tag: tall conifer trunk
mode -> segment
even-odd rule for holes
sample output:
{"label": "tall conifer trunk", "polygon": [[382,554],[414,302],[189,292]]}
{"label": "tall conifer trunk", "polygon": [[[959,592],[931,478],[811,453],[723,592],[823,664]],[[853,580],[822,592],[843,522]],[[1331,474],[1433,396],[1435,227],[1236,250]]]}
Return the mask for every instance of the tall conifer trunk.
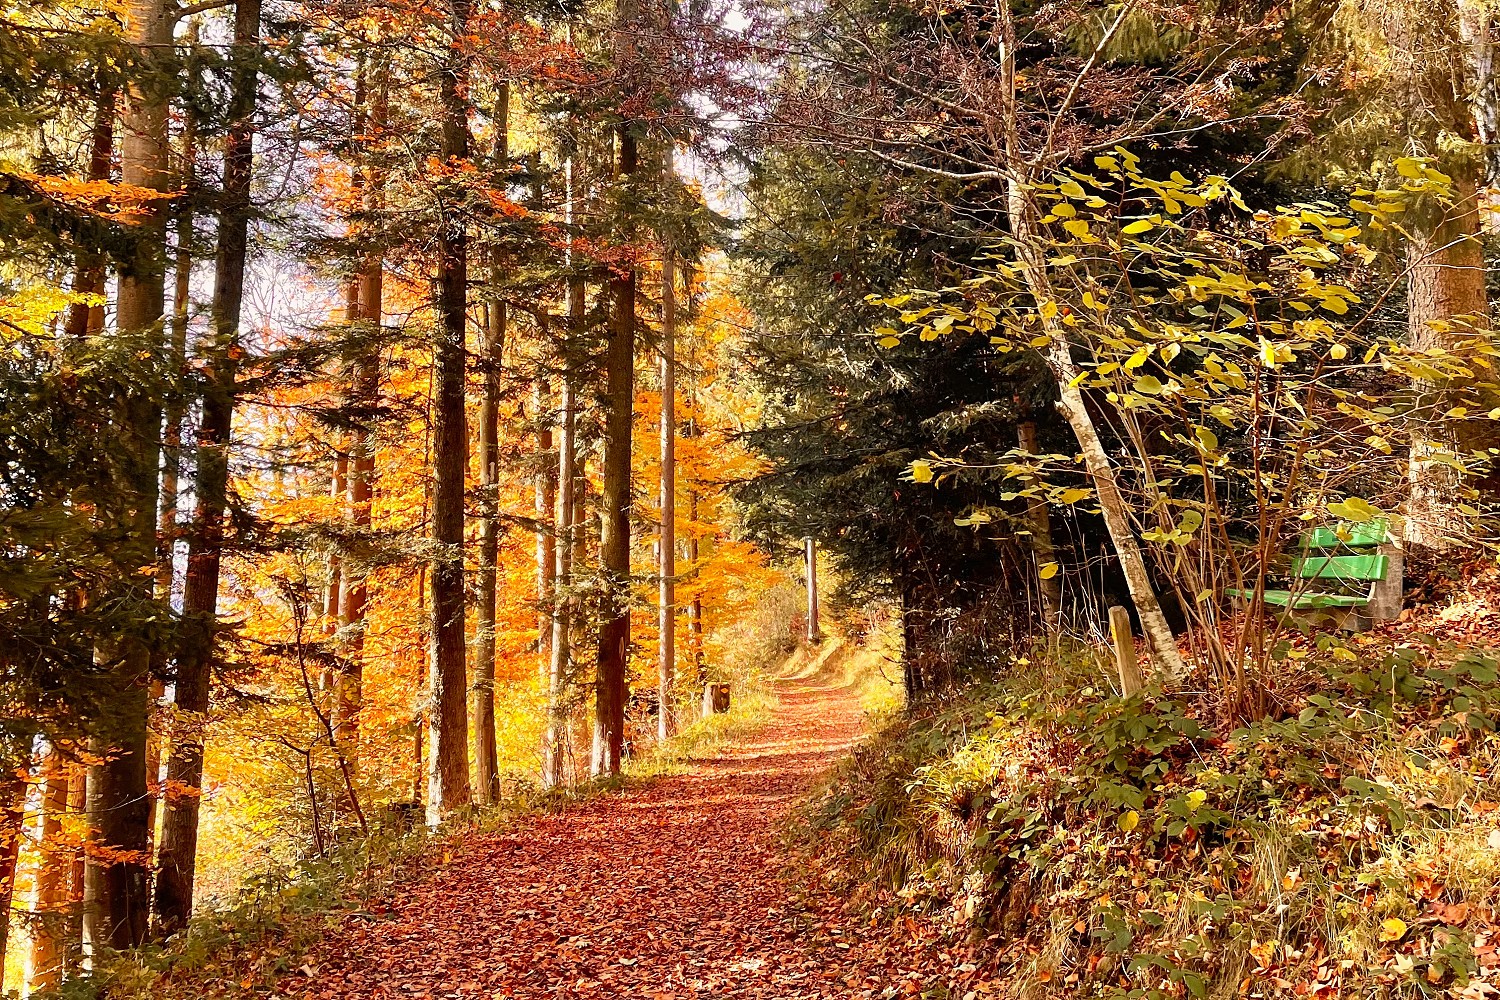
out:
{"label": "tall conifer trunk", "polygon": [[[478,579],[474,681],[472,691],[475,740],[475,797],[482,804],[492,803],[498,796],[498,755],[494,703],[497,644],[496,634],[499,524],[498,511],[500,468],[498,421],[501,404],[501,365],[507,332],[508,310],[500,288],[502,276],[498,251],[492,251],[490,263],[491,301],[487,304],[480,361],[485,379],[479,418],[479,464],[481,516],[479,530]],[[500,82],[494,114],[494,165],[497,185],[506,185],[509,172],[509,81]]]}
{"label": "tall conifer trunk", "polygon": [[27,963],[27,991],[32,992],[56,987],[62,980],[67,951],[65,923],[69,901],[70,854],[63,842],[63,818],[68,810],[70,786],[70,765],[54,747],[49,750],[42,764],[41,825],[40,857],[36,875],[36,922],[33,926]]}
{"label": "tall conifer trunk", "polygon": [[[24,834],[25,780],[21,771],[17,768],[0,775],[0,996],[4,990],[4,964],[10,921],[10,915],[15,888],[20,847]],[[14,766],[10,761],[2,766]]]}
{"label": "tall conifer trunk", "polygon": [[[448,812],[471,801],[468,765],[465,652],[464,539],[464,503],[467,444],[465,408],[465,346],[467,291],[467,234],[463,206],[455,203],[457,192],[449,192],[441,210],[437,243],[437,328],[434,355],[432,551],[429,685],[431,702],[428,730],[428,823],[436,826]],[[438,67],[443,160],[452,166],[467,160],[469,153],[467,89],[468,0],[451,0],[448,58]]]}
{"label": "tall conifer trunk", "polygon": [[[90,132],[90,151],[87,179],[91,181],[105,181],[110,179],[114,158],[115,122],[118,98],[114,83],[101,80],[94,118]],[[105,290],[105,270],[103,258],[97,253],[81,251],[76,262],[73,291],[81,295],[102,296]],[[64,329],[67,336],[75,340],[103,330],[105,314],[103,302],[92,304],[76,302],[70,306]]]}
{"label": "tall conifer trunk", "polygon": [[[351,446],[351,460],[347,478],[350,526],[355,537],[366,537],[371,529],[376,446],[373,428],[380,395],[379,334],[383,320],[384,262],[380,251],[367,249],[355,281],[355,300],[350,321],[359,345],[351,373],[350,398],[357,415]],[[335,735],[340,753],[351,771],[358,767],[359,717],[363,702],[363,673],[368,593],[368,566],[344,566],[339,578],[338,610],[342,640],[334,702]],[[383,60],[376,65],[369,115],[359,114],[361,132],[378,135],[385,130],[388,118],[388,66]],[[383,173],[368,165],[357,171],[367,223],[383,206]]]}
{"label": "tall conifer trunk", "polygon": [[182,926],[191,915],[203,770],[204,734],[217,632],[217,603],[228,500],[229,453],[241,350],[239,332],[244,292],[253,163],[253,120],[257,91],[261,0],[238,0],[233,45],[234,70],[229,129],[225,142],[223,190],[217,237],[211,342],[206,355],[207,372],[197,446],[196,505],[184,591],[184,639],[178,655],[174,700],[174,727],[168,766],[168,784],[155,895],[158,930],[167,935]]}
{"label": "tall conifer trunk", "polygon": [[[555,447],[554,414],[550,386],[547,379],[539,378],[534,385],[533,404],[538,462],[534,480],[536,598],[538,610],[537,648],[540,678],[545,685],[550,670],[552,631],[551,596],[555,580],[555,509],[558,480],[558,468],[553,452]],[[545,342],[550,332],[544,323],[541,333]]]}
{"label": "tall conifer trunk", "polygon": [[[634,376],[636,269],[627,261],[615,266],[609,283],[610,313],[606,347],[602,487],[602,522],[600,540],[600,568],[603,581],[597,661],[595,727],[591,770],[595,776],[618,774],[622,765],[629,638],[630,514]],[[625,92],[637,85],[635,32],[639,16],[638,0],[616,0],[616,70]],[[625,118],[617,128],[617,177],[627,188],[633,183],[638,167],[638,145],[633,122]],[[620,234],[628,240],[632,227],[622,223]]]}
{"label": "tall conifer trunk", "polygon": [[[145,941],[150,907],[148,876],[151,808],[146,765],[152,652],[142,636],[125,631],[99,646],[96,656],[111,671],[112,687],[107,708],[91,732],[87,808],[90,830],[103,852],[92,852],[85,871],[85,938],[91,944],[128,949]],[[113,555],[120,575],[119,597],[145,610],[153,601],[157,541],[161,407],[144,383],[122,385],[117,404],[118,452],[127,471],[122,516],[122,538]],[[116,315],[118,334],[136,357],[157,360],[161,358],[166,217],[158,206],[136,227],[134,257],[119,276]],[[166,91],[155,82],[134,85],[127,93],[121,127],[121,182],[164,191],[170,186]],[[148,71],[158,66],[173,46],[173,19],[165,0],[130,0],[125,9],[124,36]]]}

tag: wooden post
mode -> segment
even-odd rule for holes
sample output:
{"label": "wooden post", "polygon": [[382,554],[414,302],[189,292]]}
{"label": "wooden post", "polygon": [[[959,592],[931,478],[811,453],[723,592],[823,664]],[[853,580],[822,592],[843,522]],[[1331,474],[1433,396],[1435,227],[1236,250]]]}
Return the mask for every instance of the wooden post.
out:
{"label": "wooden post", "polygon": [[1121,606],[1112,606],[1109,611],[1111,635],[1123,697],[1129,697],[1140,691],[1144,684],[1139,668],[1129,612]]}
{"label": "wooden post", "polygon": [[821,641],[822,636],[819,625],[819,605],[817,588],[816,543],[812,536],[804,538],[805,550],[807,597],[807,625],[806,638],[809,645],[814,645]]}
{"label": "wooden post", "polygon": [[1365,611],[1372,623],[1399,619],[1403,607],[1404,589],[1404,545],[1400,535],[1393,533],[1384,544],[1380,545],[1376,552],[1387,557],[1387,569],[1384,577],[1373,585],[1372,598]]}

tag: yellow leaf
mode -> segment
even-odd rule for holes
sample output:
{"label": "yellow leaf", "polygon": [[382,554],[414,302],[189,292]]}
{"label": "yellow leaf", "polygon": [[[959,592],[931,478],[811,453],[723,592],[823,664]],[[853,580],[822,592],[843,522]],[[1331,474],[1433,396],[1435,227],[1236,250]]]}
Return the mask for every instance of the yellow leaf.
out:
{"label": "yellow leaf", "polygon": [[887,336],[880,339],[877,343],[883,348],[894,348],[900,344],[899,338],[891,336]]}
{"label": "yellow leaf", "polygon": [[1380,941],[1387,942],[1399,941],[1405,934],[1408,928],[1405,922],[1398,918],[1390,917],[1381,922],[1378,936]]}
{"label": "yellow leaf", "polygon": [[1080,239],[1088,237],[1090,230],[1087,222],[1080,219],[1073,219],[1068,221],[1064,222],[1063,227],[1068,233]]}
{"label": "yellow leaf", "polygon": [[924,483],[931,482],[935,476],[930,462],[923,460],[916,460],[911,463],[910,470],[910,474],[913,481],[920,483]]}
{"label": "yellow leaf", "polygon": [[1122,831],[1128,833],[1136,829],[1140,821],[1140,814],[1135,810],[1129,810],[1118,817],[1117,822],[1118,828]]}
{"label": "yellow leaf", "polygon": [[1195,812],[1205,804],[1207,797],[1207,793],[1201,790],[1195,790],[1188,793],[1186,797],[1187,803],[1190,811]]}
{"label": "yellow leaf", "polygon": [[1347,357],[1348,351],[1346,347],[1341,343],[1335,343],[1330,349],[1330,357],[1334,360],[1342,360]]}
{"label": "yellow leaf", "polygon": [[1260,349],[1259,353],[1260,359],[1266,368],[1275,368],[1277,363],[1277,355],[1275,345],[1262,337],[1260,340]]}
{"label": "yellow leaf", "polygon": [[1082,187],[1077,182],[1069,180],[1062,183],[1059,187],[1060,193],[1069,198],[1080,198],[1084,197],[1086,193]]}
{"label": "yellow leaf", "polygon": [[1134,235],[1147,232],[1154,228],[1154,223],[1149,219],[1141,219],[1124,226],[1121,231],[1124,235]]}
{"label": "yellow leaf", "polygon": [[1039,571],[1039,577],[1044,580],[1050,579],[1056,576],[1059,571],[1059,565],[1055,562],[1049,562],[1040,566]]}
{"label": "yellow leaf", "polygon": [[1090,491],[1086,489],[1076,488],[1071,488],[1063,491],[1059,497],[1059,502],[1069,505],[1073,504],[1081,500],[1090,495]]}

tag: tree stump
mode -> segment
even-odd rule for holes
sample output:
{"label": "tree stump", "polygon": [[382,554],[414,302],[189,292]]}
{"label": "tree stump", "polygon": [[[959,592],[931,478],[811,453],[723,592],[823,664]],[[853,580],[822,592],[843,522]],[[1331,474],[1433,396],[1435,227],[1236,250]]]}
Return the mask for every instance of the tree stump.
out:
{"label": "tree stump", "polygon": [[704,688],[702,706],[702,713],[705,718],[718,714],[728,712],[730,707],[730,685],[726,683],[707,683]]}

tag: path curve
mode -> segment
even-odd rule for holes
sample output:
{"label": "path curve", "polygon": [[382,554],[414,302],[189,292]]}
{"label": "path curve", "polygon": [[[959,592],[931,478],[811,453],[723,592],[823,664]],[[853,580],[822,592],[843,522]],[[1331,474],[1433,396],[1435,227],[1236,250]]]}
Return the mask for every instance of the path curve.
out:
{"label": "path curve", "polygon": [[922,991],[924,975],[903,968],[902,953],[861,938],[864,927],[844,912],[843,900],[816,886],[789,887],[781,834],[786,815],[860,735],[862,717],[856,697],[823,677],[782,682],[776,715],[752,738],[685,773],[598,797],[560,813],[530,818],[502,834],[480,837],[377,912],[348,918],[320,949],[315,972],[290,990],[301,998],[591,998],[795,1000],[891,996]]}

